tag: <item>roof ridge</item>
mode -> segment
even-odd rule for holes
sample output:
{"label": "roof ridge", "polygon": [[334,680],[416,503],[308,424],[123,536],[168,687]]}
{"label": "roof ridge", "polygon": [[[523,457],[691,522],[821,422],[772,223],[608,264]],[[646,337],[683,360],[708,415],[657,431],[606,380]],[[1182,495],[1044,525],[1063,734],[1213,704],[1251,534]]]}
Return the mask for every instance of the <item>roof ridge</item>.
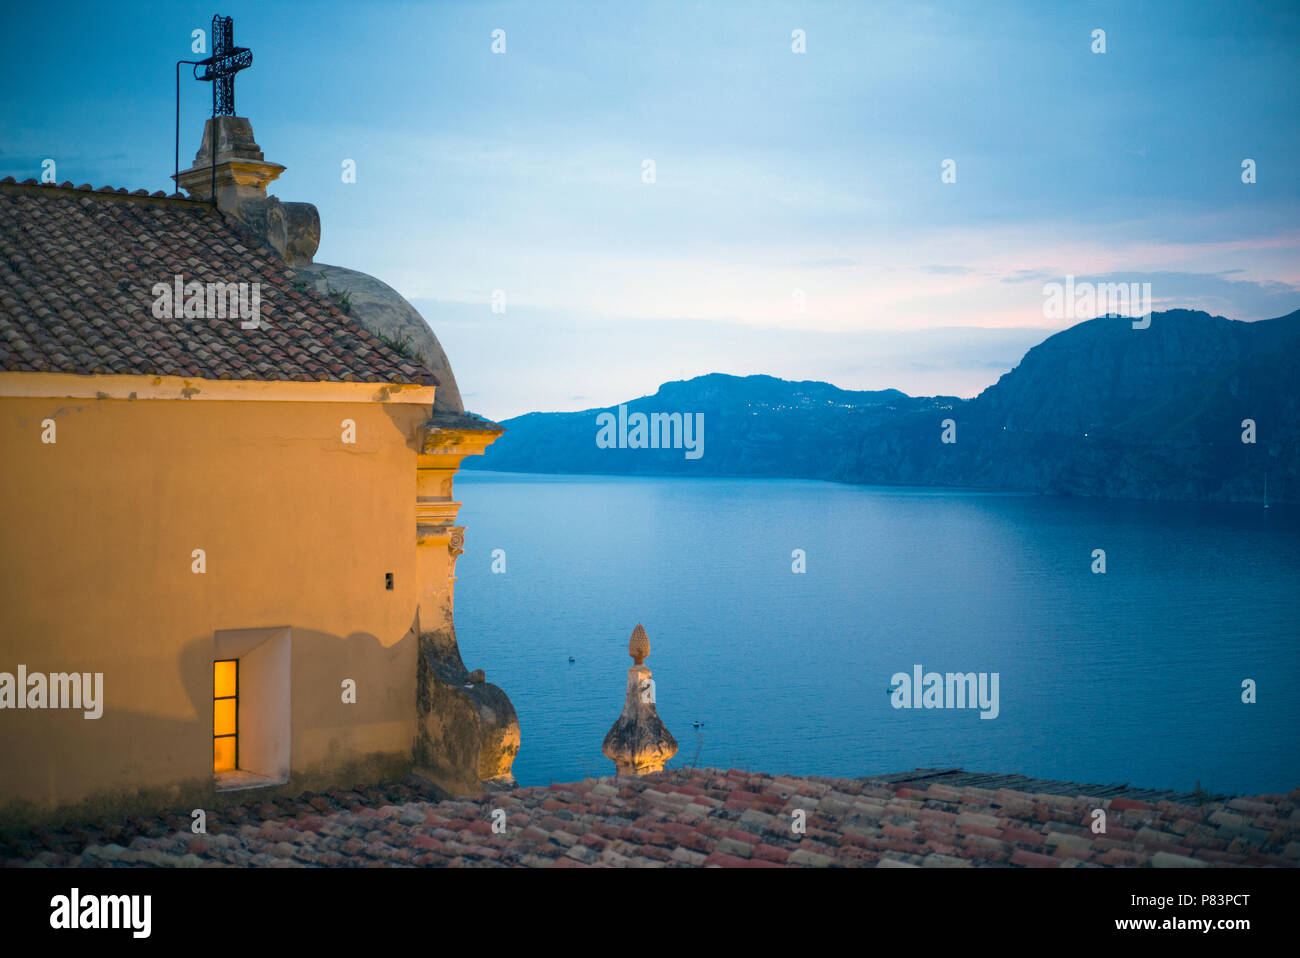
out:
{"label": "roof ridge", "polygon": [[14,176],[7,176],[0,180],[0,188],[4,188],[6,192],[28,192],[33,190],[41,192],[65,192],[106,198],[131,199],[162,199],[183,202],[190,205],[210,206],[211,204],[195,200],[179,192],[168,194],[161,190],[150,192],[144,189],[130,191],[123,187],[100,186],[95,187],[88,183],[77,186],[70,180],[57,184],[50,182],[39,182],[33,177],[19,182]]}

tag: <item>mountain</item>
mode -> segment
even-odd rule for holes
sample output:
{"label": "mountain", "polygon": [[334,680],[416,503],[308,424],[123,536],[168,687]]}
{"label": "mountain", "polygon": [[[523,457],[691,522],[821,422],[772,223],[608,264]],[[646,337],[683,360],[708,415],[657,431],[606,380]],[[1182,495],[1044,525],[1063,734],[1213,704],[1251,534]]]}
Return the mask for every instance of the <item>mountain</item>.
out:
{"label": "mountain", "polygon": [[[571,413],[531,413],[502,423],[509,431],[468,468],[523,472],[811,478],[860,483],[956,486],[1070,495],[1179,500],[1257,500],[1268,472],[1270,500],[1300,500],[1300,403],[1294,381],[1300,370],[1300,309],[1282,318],[1246,323],[1185,309],[1152,314],[1150,328],[1134,329],[1129,318],[1107,317],[1086,321],[1052,336],[1026,353],[1019,365],[974,399],[908,396],[896,390],[849,391],[821,382],[790,382],[767,376],[739,377],[717,374],[664,384],[656,393],[618,406]],[[682,441],[673,448],[601,448],[596,437],[638,443],[636,414],[703,414],[703,443],[698,456]],[[1256,422],[1256,444],[1241,442],[1245,418]],[[954,422],[955,443],[941,442],[944,421]],[[656,419],[654,432],[669,437],[668,424]]]}

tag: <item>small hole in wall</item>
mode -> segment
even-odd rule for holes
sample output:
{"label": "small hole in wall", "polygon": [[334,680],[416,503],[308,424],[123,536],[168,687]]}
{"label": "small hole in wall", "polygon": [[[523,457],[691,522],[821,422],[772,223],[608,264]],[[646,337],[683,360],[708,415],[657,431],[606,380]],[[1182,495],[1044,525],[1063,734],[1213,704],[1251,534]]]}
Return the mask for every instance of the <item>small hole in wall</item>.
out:
{"label": "small hole in wall", "polygon": [[390,572],[385,574],[385,589],[391,591],[394,587],[394,582],[393,573]]}

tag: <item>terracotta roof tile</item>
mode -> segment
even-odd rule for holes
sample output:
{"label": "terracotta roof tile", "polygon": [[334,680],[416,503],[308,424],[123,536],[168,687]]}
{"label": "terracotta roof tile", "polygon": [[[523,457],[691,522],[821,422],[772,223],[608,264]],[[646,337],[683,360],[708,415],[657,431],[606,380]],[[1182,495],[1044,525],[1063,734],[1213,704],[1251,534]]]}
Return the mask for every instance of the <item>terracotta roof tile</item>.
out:
{"label": "terracotta roof tile", "polygon": [[[267,249],[256,247],[210,205],[108,187],[39,185],[32,178],[18,185],[8,176],[0,184],[0,371],[173,375],[215,379],[360,382],[437,385],[435,374],[395,351],[351,319],[328,297],[294,285],[295,274]],[[156,283],[172,284],[179,273],[185,282],[260,283],[260,328],[244,330],[238,319],[154,318],[152,289]]]}
{"label": "terracotta roof tile", "polygon": [[[1149,808],[1116,808],[1114,800],[1081,794],[1082,790],[1123,791],[1127,788],[1055,784],[1062,792],[1046,793],[1028,779],[1035,792],[956,788],[913,775],[870,780],[790,779],[707,769],[682,769],[636,779],[600,779],[482,794],[472,799],[450,800],[416,781],[236,806],[208,816],[208,835],[189,834],[185,809],[163,818],[32,833],[0,846],[0,858],[47,865],[78,866],[113,864],[303,867],[439,866],[444,867],[977,867],[1300,866],[1300,793],[1194,804],[1170,799],[1140,802]],[[731,800],[759,794],[785,795],[811,809],[805,834],[794,834],[788,820]],[[1093,834],[1087,811],[1111,802],[1105,834]],[[493,809],[510,809],[506,833],[492,832]],[[1194,825],[1176,846],[1170,843],[1181,821]],[[1077,821],[1057,819],[1064,807]]]}

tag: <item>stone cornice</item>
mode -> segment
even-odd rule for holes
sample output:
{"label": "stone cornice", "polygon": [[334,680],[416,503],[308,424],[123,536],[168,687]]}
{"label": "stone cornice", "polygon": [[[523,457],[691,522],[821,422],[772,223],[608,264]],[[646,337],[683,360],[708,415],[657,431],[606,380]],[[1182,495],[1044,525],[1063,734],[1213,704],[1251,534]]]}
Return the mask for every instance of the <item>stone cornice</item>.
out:
{"label": "stone cornice", "polygon": [[[279,164],[247,159],[217,160],[216,173],[218,187],[232,183],[236,185],[264,189],[266,184],[276,180],[287,167]],[[196,188],[207,186],[209,192],[212,173],[212,166],[198,166],[179,172],[178,185],[194,194]]]}
{"label": "stone cornice", "polygon": [[98,374],[90,375],[44,372],[0,372],[0,398],[48,398],[150,400],[220,400],[225,401],[387,403],[421,404],[432,407],[437,387],[422,385],[324,381],[299,382],[295,381],[213,380],[175,376]]}
{"label": "stone cornice", "polygon": [[420,444],[421,454],[425,456],[452,457],[462,458],[468,455],[482,455],[487,447],[504,433],[504,428],[490,423],[488,428],[447,426],[439,424],[428,423],[421,427]]}

